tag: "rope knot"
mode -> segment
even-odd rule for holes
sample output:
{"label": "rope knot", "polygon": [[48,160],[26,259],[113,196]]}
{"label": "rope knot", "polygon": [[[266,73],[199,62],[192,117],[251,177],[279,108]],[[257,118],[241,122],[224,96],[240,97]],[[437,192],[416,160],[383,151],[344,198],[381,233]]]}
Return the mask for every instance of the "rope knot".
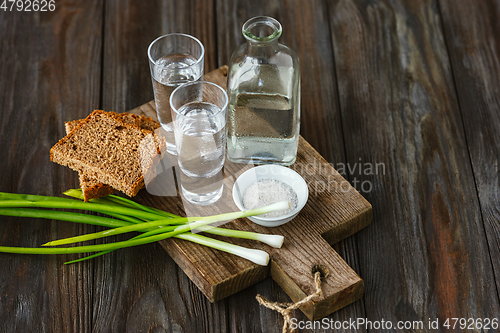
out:
{"label": "rope knot", "polygon": [[268,300],[264,297],[259,294],[256,297],[257,301],[262,305],[278,312],[282,315],[284,319],[284,323],[282,332],[287,333],[290,326],[290,332],[294,332],[291,327],[292,311],[311,301],[313,298],[318,297],[322,295],[321,284],[321,272],[316,271],[314,275],[314,279],[316,287],[316,292],[308,296],[302,300],[296,303],[286,303],[272,302]]}

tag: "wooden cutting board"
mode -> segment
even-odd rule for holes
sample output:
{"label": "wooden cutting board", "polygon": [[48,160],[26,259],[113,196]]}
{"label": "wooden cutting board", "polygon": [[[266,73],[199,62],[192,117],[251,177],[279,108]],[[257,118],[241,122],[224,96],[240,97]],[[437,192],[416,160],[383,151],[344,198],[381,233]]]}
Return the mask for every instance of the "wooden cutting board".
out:
{"label": "wooden cutting board", "polygon": [[[296,218],[283,226],[272,228],[267,228],[257,225],[246,219],[239,219],[225,224],[228,228],[283,235],[285,239],[283,247],[278,249],[252,241],[226,238],[225,241],[252,248],[257,248],[267,251],[271,258],[269,266],[259,266],[237,256],[178,239],[165,240],[160,243],[172,258],[205,295],[212,302],[222,299],[264,279],[270,274],[295,303],[315,291],[313,273],[319,269],[323,274],[322,283],[323,297],[300,308],[310,320],[317,320],[361,298],[363,293],[363,281],[330,246],[367,226],[372,220],[372,207],[335,169],[324,160],[320,154],[301,137],[296,163],[290,167],[303,176],[309,187],[310,195],[307,204]],[[232,199],[232,186],[236,177],[251,166],[232,163],[226,160],[224,168],[224,193],[217,203],[216,211],[209,211],[210,207],[202,207],[191,205],[183,201],[180,196],[157,196],[149,194],[147,190],[141,190],[137,197],[137,201],[180,215],[198,216],[238,210]],[[205,75],[205,80],[214,82],[226,88],[227,65]],[[152,101],[128,112],[156,118],[155,103]],[[171,170],[178,174],[177,166]]]}

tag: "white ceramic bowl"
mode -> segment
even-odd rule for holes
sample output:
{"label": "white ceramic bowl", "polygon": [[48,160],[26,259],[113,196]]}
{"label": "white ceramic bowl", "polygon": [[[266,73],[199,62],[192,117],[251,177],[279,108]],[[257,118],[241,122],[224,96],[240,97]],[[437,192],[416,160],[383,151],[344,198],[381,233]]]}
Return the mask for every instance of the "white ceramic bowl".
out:
{"label": "white ceramic bowl", "polygon": [[258,181],[266,179],[272,179],[280,181],[287,184],[293,188],[297,195],[297,206],[291,213],[277,217],[264,217],[256,216],[248,217],[250,220],[260,225],[268,227],[273,227],[281,225],[289,221],[295,217],[305,205],[307,201],[309,192],[308,187],[305,181],[298,173],[291,169],[277,165],[261,165],[246,171],[237,178],[232,191],[233,199],[238,208],[245,211],[243,204],[243,195],[247,187]]}

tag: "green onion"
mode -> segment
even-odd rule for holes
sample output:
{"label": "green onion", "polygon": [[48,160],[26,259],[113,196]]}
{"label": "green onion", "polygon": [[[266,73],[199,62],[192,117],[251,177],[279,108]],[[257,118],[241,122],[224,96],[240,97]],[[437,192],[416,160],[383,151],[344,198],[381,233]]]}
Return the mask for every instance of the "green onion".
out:
{"label": "green onion", "polygon": [[[67,262],[72,263],[94,258],[117,249],[150,243],[172,237],[183,239],[208,246],[237,255],[262,265],[267,265],[269,257],[265,251],[249,249],[190,232],[196,230],[222,236],[242,238],[260,241],[275,247],[281,247],[283,240],[283,236],[275,235],[266,235],[244,231],[213,227],[212,223],[224,221],[288,209],[290,204],[286,201],[253,210],[236,212],[204,217],[182,217],[150,207],[145,206],[128,199],[112,195],[86,202],[66,198],[32,195],[5,193],[0,192],[0,215],[52,219],[103,226],[111,229],[94,233],[48,242],[42,246],[50,246],[61,245],[90,240],[135,231],[143,233],[128,240],[111,243],[63,248],[46,248],[0,247],[0,252],[31,254],[57,254],[98,252],[86,257]],[[75,209],[92,211],[105,214],[112,217],[105,217],[88,214],[35,208]],[[72,198],[83,199],[81,190],[69,190],[64,193]]]}
{"label": "green onion", "polygon": [[228,243],[213,239],[200,235],[189,233],[185,233],[175,236],[178,238],[191,241],[230,253],[237,255],[253,262],[260,265],[266,266],[269,261],[269,255],[264,251],[260,250],[250,249],[236,245]]}
{"label": "green onion", "polygon": [[[269,255],[264,251],[251,249],[228,243],[206,237],[196,234],[188,233],[184,233],[174,236],[174,237],[186,240],[214,248],[219,250],[237,255],[253,262],[257,264],[267,266],[269,259]],[[64,263],[69,264],[79,262],[85,260],[91,259],[111,252],[112,251],[103,251],[87,257],[78,259]],[[140,235],[135,238],[138,238],[143,235]],[[218,228],[211,228],[214,229],[220,229]]]}
{"label": "green onion", "polygon": [[196,229],[198,230],[217,235],[245,239],[256,240],[269,245],[276,248],[281,248],[284,240],[284,237],[280,235],[276,235],[262,234],[252,232],[244,231],[213,227],[209,226],[203,226]]}
{"label": "green onion", "polygon": [[[96,199],[91,199],[91,202],[94,202],[107,204],[111,204],[133,208],[137,208],[147,212],[154,213],[168,217],[179,217],[179,216],[157,209],[150,207],[145,206],[128,199],[113,195],[109,195],[104,197]],[[73,197],[79,199],[84,200],[83,194],[81,189],[72,189],[64,192],[65,195]]]}
{"label": "green onion", "polygon": [[92,255],[81,258],[74,260],[63,263],[65,264],[71,264],[87,260],[100,256],[104,255],[108,253],[113,252],[111,250],[109,251],[104,251],[96,253]]}
{"label": "green onion", "polygon": [[[279,248],[283,245],[284,237],[280,235],[275,235],[261,234],[252,232],[236,230],[229,229],[225,228],[221,228],[209,226],[202,226],[195,229],[199,231],[222,236],[238,238],[254,240],[264,243],[276,248]],[[162,233],[163,228],[159,228],[144,233],[138,236],[140,238]]]}
{"label": "green onion", "polygon": [[114,228],[125,226],[131,224],[126,221],[93,215],[73,212],[69,212],[48,210],[29,209],[9,208],[0,208],[0,215],[7,216],[26,217],[50,219],[88,224],[96,225]]}
{"label": "green onion", "polygon": [[[117,242],[113,243],[88,246],[84,246],[65,248],[34,248],[12,247],[4,247],[0,246],[0,252],[23,254],[59,254],[80,253],[84,253],[107,249],[105,250],[116,249],[144,244],[158,240],[161,240],[164,235],[160,235],[153,240],[142,240]],[[264,251],[260,250],[250,249],[232,244],[209,238],[204,236],[188,233],[184,233],[176,236],[176,237],[204,245],[230,253],[237,255],[260,265],[267,265],[269,260],[269,255]],[[95,257],[100,254],[91,256]],[[77,262],[76,260],[72,262]]]}
{"label": "green onion", "polygon": [[[101,238],[116,235],[134,231],[147,230],[152,227],[161,226],[165,225],[165,220],[154,222],[147,222],[125,226],[120,228],[110,229],[103,231],[85,235],[74,237],[67,238],[53,241],[43,244],[42,246],[53,246],[62,245],[80,242]],[[175,231],[178,227],[173,226],[161,229],[162,233],[164,233],[167,231]],[[178,233],[189,231],[189,226],[182,229],[178,230]]]}
{"label": "green onion", "polygon": [[[91,240],[114,235],[126,233],[132,231],[148,231],[153,227],[165,226],[177,222],[182,222],[186,220],[194,220],[194,221],[177,227],[173,230],[170,228],[164,228],[171,236],[201,228],[206,225],[212,223],[255,215],[258,214],[263,214],[278,210],[289,209],[289,203],[284,201],[252,210],[229,213],[205,217],[174,218],[150,222],[146,222],[117,228],[85,235],[52,241],[42,245],[45,246],[52,246],[68,244],[78,242]],[[235,235],[234,230],[223,229],[221,227],[218,234],[232,237],[231,232]],[[228,230],[228,232],[224,232],[223,230]]]}
{"label": "green onion", "polygon": [[94,203],[82,202],[69,199],[69,202],[65,200],[56,200],[52,201],[46,200],[35,201],[23,200],[10,200],[0,201],[0,207],[7,207],[11,208],[20,207],[53,208],[62,209],[75,209],[92,211],[106,214],[107,213],[116,213],[136,217],[142,217],[148,219],[157,219],[159,215],[135,209],[124,207]]}

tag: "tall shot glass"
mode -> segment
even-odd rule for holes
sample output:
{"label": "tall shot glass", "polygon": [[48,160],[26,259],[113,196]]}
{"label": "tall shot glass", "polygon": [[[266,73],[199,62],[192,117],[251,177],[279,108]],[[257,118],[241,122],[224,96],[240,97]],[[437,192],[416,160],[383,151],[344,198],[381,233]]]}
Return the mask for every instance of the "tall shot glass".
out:
{"label": "tall shot glass", "polygon": [[192,203],[203,205],[213,203],[221,197],[223,190],[222,177],[222,170],[225,160],[225,155],[227,131],[227,112],[228,98],[224,89],[214,83],[203,81],[197,81],[184,84],[175,89],[170,98],[177,153],[178,164],[181,171],[181,186],[183,197]]}
{"label": "tall shot glass", "polygon": [[155,100],[157,114],[166,140],[167,150],[170,154],[176,155],[175,144],[169,100],[171,95],[175,88],[185,83],[199,80],[203,77],[204,67],[204,48],[201,42],[193,36],[177,33],[162,36],[153,41],[148,48],[148,55]]}

